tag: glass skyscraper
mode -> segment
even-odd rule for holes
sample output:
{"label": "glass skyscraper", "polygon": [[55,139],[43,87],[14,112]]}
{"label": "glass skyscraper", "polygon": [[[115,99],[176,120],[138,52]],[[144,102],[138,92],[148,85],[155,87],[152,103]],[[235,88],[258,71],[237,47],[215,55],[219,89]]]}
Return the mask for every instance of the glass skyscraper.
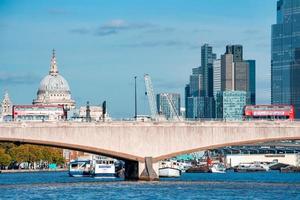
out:
{"label": "glass skyscraper", "polygon": [[249,74],[248,80],[249,78],[249,87],[250,97],[250,101],[251,105],[255,105],[256,103],[256,61],[254,60],[246,60],[247,63],[248,61],[249,68],[249,72],[248,76]]}
{"label": "glass skyscraper", "polygon": [[213,48],[207,44],[204,44],[201,48],[201,66],[193,69],[192,71],[192,75],[190,75],[190,79],[189,83],[186,87],[185,91],[186,109],[186,118],[190,119],[209,118],[214,118],[214,114],[215,114],[214,110],[213,85],[213,63],[216,58],[216,54],[213,53]]}
{"label": "glass skyscraper", "polygon": [[271,64],[271,100],[272,104],[290,104],[295,106],[296,116],[298,118],[300,118],[300,0],[279,0],[277,3],[277,23],[272,26],[272,31]]}
{"label": "glass skyscraper", "polygon": [[242,120],[243,118],[243,114],[244,108],[247,102],[247,92],[245,91],[225,91],[223,92],[218,92],[216,100],[216,114],[217,118],[222,118],[225,120],[230,120],[228,121],[237,120]]}

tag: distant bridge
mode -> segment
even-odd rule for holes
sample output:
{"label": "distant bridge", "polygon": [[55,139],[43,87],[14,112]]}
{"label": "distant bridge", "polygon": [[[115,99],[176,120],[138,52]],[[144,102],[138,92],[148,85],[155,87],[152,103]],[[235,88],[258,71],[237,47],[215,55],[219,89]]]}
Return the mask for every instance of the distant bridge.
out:
{"label": "distant bridge", "polygon": [[300,122],[279,121],[277,122],[173,122],[116,122],[94,123],[62,122],[22,122],[0,123],[0,141],[6,141],[45,145],[77,150],[104,155],[125,160],[126,172],[126,178],[149,180],[154,180],[158,178],[158,161],[170,158],[178,155],[227,146],[241,145],[280,140],[300,140]]}

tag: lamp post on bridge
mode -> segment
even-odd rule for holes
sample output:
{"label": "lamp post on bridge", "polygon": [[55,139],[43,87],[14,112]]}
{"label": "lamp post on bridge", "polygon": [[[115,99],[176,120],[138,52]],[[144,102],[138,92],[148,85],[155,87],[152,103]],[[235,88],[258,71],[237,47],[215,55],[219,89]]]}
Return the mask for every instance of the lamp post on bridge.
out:
{"label": "lamp post on bridge", "polygon": [[137,76],[134,77],[135,81],[135,114],[134,117],[136,121],[137,119],[137,81],[136,83]]}

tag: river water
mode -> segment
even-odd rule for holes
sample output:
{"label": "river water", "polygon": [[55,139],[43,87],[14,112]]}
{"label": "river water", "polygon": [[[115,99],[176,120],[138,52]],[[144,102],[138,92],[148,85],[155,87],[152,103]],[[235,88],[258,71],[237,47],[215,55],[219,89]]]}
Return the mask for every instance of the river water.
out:
{"label": "river water", "polygon": [[158,182],[129,182],[118,179],[113,180],[109,179],[79,178],[69,177],[67,172],[42,172],[40,173],[22,173],[0,174],[0,199],[95,199],[187,199],[244,199],[270,199],[274,200],[279,199],[300,199],[300,173],[289,173],[283,174],[278,172],[258,173],[239,173],[229,172],[225,174],[183,174],[180,178],[172,179],[162,179]]}

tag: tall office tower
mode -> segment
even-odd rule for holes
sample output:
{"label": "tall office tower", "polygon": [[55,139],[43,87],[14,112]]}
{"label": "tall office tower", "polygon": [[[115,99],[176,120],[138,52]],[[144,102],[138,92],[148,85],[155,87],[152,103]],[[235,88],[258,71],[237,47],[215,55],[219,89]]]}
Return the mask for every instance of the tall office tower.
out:
{"label": "tall office tower", "polygon": [[235,87],[234,86],[235,81],[234,80],[234,69],[233,54],[223,54],[225,55],[221,55],[221,91],[229,91],[234,90]]}
{"label": "tall office tower", "polygon": [[203,72],[203,86],[204,92],[203,96],[208,97],[212,97],[213,95],[213,62],[216,58],[216,54],[213,53],[213,48],[207,44],[204,44],[201,48],[201,64]]}
{"label": "tall office tower", "polygon": [[213,53],[212,47],[206,44],[201,47],[201,66],[193,69],[193,73],[190,77],[189,88],[189,92],[184,92],[190,96],[185,96],[186,102],[186,118],[192,119],[201,118],[214,118],[214,109],[213,86],[213,62],[216,58],[216,54]]}
{"label": "tall office tower", "polygon": [[243,60],[243,49],[242,45],[227,45],[226,48],[226,54],[232,54],[233,56],[233,61],[236,62],[242,62]]}
{"label": "tall office tower", "polygon": [[249,92],[249,66],[248,62],[244,61],[243,58],[243,47],[240,45],[230,45],[226,46],[226,52],[225,54],[221,56],[222,86],[222,91],[225,91],[236,90]]}
{"label": "tall office tower", "polygon": [[219,59],[213,61],[213,94],[214,98],[216,97],[217,93],[221,91],[221,60]]}
{"label": "tall office tower", "polygon": [[192,96],[190,94],[190,85],[188,84],[186,84],[185,91],[185,118],[188,118],[187,112],[188,106],[188,97]]}
{"label": "tall office tower", "polygon": [[191,76],[190,74],[190,84],[189,82],[190,90],[190,96],[202,96],[204,92],[203,91],[203,80],[202,67],[197,67],[199,68],[193,68],[193,72]]}
{"label": "tall office tower", "polygon": [[241,62],[234,62],[234,76],[235,80],[234,86],[234,90],[243,91],[249,92],[249,66],[247,62],[243,61]]}
{"label": "tall office tower", "polygon": [[271,104],[287,104],[294,105],[295,107],[296,118],[300,118],[300,48],[300,0],[278,0],[277,3],[277,23],[272,26],[271,58]]}
{"label": "tall office tower", "polygon": [[247,63],[248,61],[249,69],[249,78],[248,76],[249,81],[249,85],[250,97],[251,105],[255,105],[256,103],[256,61],[254,60],[246,60]]}

